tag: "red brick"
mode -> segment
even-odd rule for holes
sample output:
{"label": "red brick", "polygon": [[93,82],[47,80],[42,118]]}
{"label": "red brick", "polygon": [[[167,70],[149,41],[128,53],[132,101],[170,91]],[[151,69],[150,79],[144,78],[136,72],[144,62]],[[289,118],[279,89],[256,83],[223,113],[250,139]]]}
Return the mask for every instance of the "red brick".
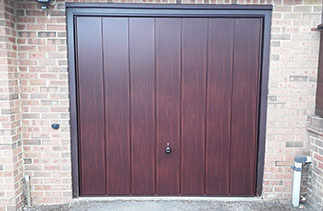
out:
{"label": "red brick", "polygon": [[320,155],[316,153],[314,154],[314,158],[322,162],[323,162],[323,155]]}

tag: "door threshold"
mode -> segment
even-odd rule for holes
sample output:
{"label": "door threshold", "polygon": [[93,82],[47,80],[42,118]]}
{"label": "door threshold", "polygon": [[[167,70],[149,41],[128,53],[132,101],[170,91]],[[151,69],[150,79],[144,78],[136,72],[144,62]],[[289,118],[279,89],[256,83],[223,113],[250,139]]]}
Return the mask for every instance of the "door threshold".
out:
{"label": "door threshold", "polygon": [[82,197],[76,198],[76,200],[85,201],[248,201],[265,200],[261,197],[251,196],[238,197],[218,196],[107,196],[105,197]]}

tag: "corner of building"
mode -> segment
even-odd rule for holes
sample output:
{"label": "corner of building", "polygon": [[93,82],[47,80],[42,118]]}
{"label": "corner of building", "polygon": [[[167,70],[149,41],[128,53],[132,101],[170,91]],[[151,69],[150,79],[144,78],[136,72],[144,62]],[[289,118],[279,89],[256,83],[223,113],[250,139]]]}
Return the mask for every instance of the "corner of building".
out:
{"label": "corner of building", "polygon": [[22,206],[23,196],[22,198],[23,186],[22,180],[23,176],[23,150],[21,132],[21,122],[19,89],[19,76],[17,54],[16,20],[15,7],[14,8],[15,1],[11,0],[1,0],[0,3],[0,71],[0,111],[1,115],[0,120],[0,210],[7,211],[20,210]]}

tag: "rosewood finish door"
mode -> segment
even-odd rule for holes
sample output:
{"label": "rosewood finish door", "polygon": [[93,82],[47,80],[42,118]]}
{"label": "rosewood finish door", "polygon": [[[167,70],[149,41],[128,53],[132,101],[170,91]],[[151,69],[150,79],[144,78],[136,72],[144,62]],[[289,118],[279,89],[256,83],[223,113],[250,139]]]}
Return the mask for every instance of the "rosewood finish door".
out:
{"label": "rosewood finish door", "polygon": [[75,18],[76,62],[78,105],[79,156],[80,192],[82,196],[99,195],[231,195],[250,196],[255,195],[257,151],[258,104],[262,34],[262,18],[171,18],[143,17],[84,17]]}

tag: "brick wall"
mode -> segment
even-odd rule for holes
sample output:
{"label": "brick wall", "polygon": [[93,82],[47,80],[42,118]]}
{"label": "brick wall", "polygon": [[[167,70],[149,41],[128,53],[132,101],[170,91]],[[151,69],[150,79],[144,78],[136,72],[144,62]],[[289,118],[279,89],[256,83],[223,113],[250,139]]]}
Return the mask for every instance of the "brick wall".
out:
{"label": "brick wall", "polygon": [[[29,1],[16,1],[17,17],[19,72],[20,70],[20,76],[22,124],[22,132],[24,151],[24,162],[25,174],[31,176],[31,195],[33,204],[43,204],[64,202],[71,199],[72,195],[71,184],[71,168],[69,118],[69,104],[67,70],[67,59],[65,7],[63,3],[59,2],[55,8],[45,11],[39,9],[40,5],[33,0]],[[59,123],[61,126],[59,130],[54,130],[50,127],[52,123]]]}
{"label": "brick wall", "polygon": [[310,154],[313,160],[311,165],[309,165],[308,190],[308,195],[309,205],[315,210],[322,210],[323,206],[323,197],[322,199],[323,193],[323,118],[317,117],[318,116],[308,117],[309,144]]}
{"label": "brick wall", "polygon": [[[308,135],[306,129],[306,116],[314,114],[314,108],[318,61],[319,41],[319,31],[315,30],[321,19],[320,13],[322,1],[306,1],[275,1],[272,23],[271,50],[268,104],[266,148],[264,182],[264,197],[269,198],[291,198],[292,176],[292,171],[290,167],[293,163],[293,158],[297,155],[308,155]],[[301,192],[306,193],[306,189],[304,186]],[[286,3],[283,5],[279,5],[280,2]]]}
{"label": "brick wall", "polygon": [[23,173],[22,156],[21,121],[19,93],[19,77],[17,65],[17,58],[16,31],[15,24],[16,20],[13,0],[0,0],[0,210],[13,211],[22,206],[22,179]]}
{"label": "brick wall", "polygon": [[[32,204],[59,203],[71,200],[72,196],[71,185],[71,168],[69,114],[69,103],[67,61],[66,26],[65,8],[64,1],[57,0],[57,5],[46,11],[39,10],[40,6],[33,0],[15,0],[18,53],[18,59],[20,83],[20,101],[25,174],[31,175]],[[321,22],[322,0],[204,0],[190,1],[184,0],[183,3],[222,3],[261,4],[270,3],[274,4],[272,24],[270,69],[269,86],[266,149],[263,196],[268,199],[276,198],[286,199],[291,197],[292,173],[291,167],[295,155],[308,154],[308,137],[306,129],[306,116],[314,114],[314,107],[316,83],[318,60],[319,34],[315,27]],[[49,126],[54,122],[60,123],[62,127],[58,130],[54,130]],[[103,0],[80,0],[74,2],[111,2]],[[130,3],[155,2],[154,0],[148,1],[135,0]],[[157,1],[159,3],[167,3],[167,1]],[[176,0],[171,0],[170,2],[175,4]]]}

